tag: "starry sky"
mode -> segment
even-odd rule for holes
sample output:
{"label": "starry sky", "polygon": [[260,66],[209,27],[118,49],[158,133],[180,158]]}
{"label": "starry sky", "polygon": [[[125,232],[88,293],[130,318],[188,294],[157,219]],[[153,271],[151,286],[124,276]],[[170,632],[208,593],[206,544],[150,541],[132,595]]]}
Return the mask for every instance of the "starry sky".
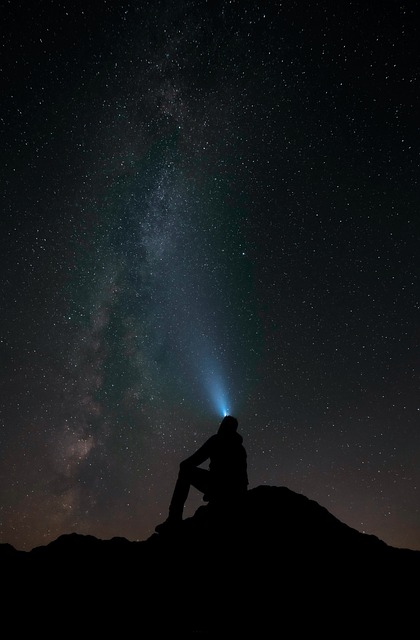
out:
{"label": "starry sky", "polygon": [[[263,484],[285,486],[318,502],[345,523],[395,546],[420,550],[419,241],[419,12],[416,3],[317,0],[272,2],[230,0],[128,1],[11,0],[2,3],[1,189],[0,442],[0,541],[26,551],[72,532],[110,538],[147,539],[165,516],[180,462],[215,432],[225,411],[237,416],[247,452],[250,488]],[[187,518],[204,502],[193,489],[184,512]]]}

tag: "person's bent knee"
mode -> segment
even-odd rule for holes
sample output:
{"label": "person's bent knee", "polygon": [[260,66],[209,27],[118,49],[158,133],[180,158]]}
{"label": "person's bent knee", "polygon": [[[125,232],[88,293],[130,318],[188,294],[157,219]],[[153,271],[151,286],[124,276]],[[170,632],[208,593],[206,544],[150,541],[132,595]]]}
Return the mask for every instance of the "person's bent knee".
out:
{"label": "person's bent knee", "polygon": [[193,468],[190,464],[183,462],[181,462],[179,466],[179,472],[178,476],[181,477],[189,477]]}

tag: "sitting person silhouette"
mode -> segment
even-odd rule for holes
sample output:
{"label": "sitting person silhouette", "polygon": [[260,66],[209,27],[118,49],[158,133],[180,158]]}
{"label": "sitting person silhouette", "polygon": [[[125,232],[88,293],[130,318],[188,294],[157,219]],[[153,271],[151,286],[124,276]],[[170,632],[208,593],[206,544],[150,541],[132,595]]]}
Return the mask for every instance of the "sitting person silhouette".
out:
{"label": "sitting person silhouette", "polygon": [[[192,455],[180,463],[179,473],[175,486],[169,508],[169,514],[167,520],[156,526],[155,530],[159,533],[178,525],[182,520],[183,510],[191,485],[203,494],[203,500],[210,502],[215,501],[223,501],[237,498],[247,491],[248,482],[247,467],[247,454],[243,444],[243,437],[237,432],[238,420],[232,416],[225,416],[221,422],[217,433],[212,436]],[[209,459],[209,469],[204,469],[199,466]]]}

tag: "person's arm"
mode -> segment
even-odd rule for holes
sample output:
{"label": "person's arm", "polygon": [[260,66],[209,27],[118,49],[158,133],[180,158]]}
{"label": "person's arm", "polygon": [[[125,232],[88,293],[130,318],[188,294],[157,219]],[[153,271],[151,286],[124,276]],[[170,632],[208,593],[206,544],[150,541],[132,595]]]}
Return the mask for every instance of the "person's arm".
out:
{"label": "person's arm", "polygon": [[191,466],[198,466],[207,460],[210,456],[212,448],[213,440],[214,436],[210,437],[197,451],[187,458],[180,463],[180,467]]}

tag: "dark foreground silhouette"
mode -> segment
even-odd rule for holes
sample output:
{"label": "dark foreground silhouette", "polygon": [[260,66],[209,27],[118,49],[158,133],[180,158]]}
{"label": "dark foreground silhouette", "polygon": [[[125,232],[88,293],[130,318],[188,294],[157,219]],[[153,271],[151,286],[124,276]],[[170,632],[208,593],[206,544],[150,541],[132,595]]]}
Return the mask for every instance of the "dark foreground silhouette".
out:
{"label": "dark foreground silhouette", "polygon": [[102,634],[120,638],[136,637],[143,638],[302,638],[322,634],[323,638],[371,638],[382,637],[409,638],[417,627],[419,595],[420,551],[390,547],[374,536],[363,534],[344,524],[315,502],[286,488],[264,485],[248,490],[241,499],[229,505],[208,504],[201,506],[191,518],[185,519],[177,529],[166,534],[155,534],[142,542],[130,542],[124,538],[105,540],[73,533],[62,536],[48,545],[23,553],[8,545],[0,545],[0,564],[2,571],[2,624],[17,636],[21,633],[32,636],[42,632],[42,637],[98,637]]}
{"label": "dark foreground silhouette", "polygon": [[[164,533],[179,526],[182,520],[185,503],[188,497],[191,486],[203,493],[203,501],[223,503],[228,505],[235,504],[247,490],[248,486],[247,463],[247,456],[242,437],[238,432],[238,419],[227,414],[222,420],[216,433],[206,440],[203,445],[187,458],[180,463],[178,476],[169,507],[168,518],[163,522],[156,526],[156,532]],[[199,466],[208,461],[208,468],[203,468]]]}

